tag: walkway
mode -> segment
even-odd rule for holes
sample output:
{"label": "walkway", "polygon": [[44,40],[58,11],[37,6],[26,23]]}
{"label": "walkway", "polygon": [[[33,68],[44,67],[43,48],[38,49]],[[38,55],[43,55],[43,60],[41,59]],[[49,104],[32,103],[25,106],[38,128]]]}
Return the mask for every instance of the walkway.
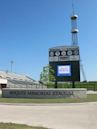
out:
{"label": "walkway", "polygon": [[15,105],[17,104],[0,104],[0,122],[10,122],[26,124],[34,126],[40,126],[47,127],[51,129],[97,129],[97,103],[95,102],[96,103],[91,103],[73,104],[31,104],[27,105],[23,104]]}

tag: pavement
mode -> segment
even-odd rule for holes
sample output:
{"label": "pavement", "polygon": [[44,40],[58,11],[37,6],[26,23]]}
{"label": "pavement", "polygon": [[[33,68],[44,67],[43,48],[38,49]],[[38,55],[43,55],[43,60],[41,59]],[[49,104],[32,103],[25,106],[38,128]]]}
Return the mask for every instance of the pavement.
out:
{"label": "pavement", "polygon": [[0,122],[10,122],[24,124],[35,126],[39,126],[46,127],[52,129],[97,129],[97,104],[96,102],[94,103],[89,103],[71,104],[31,104],[27,105],[23,104],[5,104],[1,103],[0,106]]}

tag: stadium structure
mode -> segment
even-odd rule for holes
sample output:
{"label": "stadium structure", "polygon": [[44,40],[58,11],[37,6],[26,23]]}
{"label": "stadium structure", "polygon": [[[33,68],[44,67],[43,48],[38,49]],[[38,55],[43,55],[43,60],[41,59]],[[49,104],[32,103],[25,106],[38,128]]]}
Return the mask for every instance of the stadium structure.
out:
{"label": "stadium structure", "polygon": [[0,71],[0,86],[1,90],[3,88],[34,88],[32,89],[41,88],[45,88],[47,87],[41,84],[37,81],[36,81],[30,77],[26,75],[22,74],[17,74],[12,72],[6,71]]}

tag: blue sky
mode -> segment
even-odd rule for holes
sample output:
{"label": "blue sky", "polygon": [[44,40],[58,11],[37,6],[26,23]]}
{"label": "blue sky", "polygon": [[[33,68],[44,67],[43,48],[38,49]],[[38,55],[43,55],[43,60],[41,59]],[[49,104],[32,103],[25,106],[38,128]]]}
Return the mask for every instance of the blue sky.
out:
{"label": "blue sky", "polygon": [[[0,70],[11,70],[10,61],[13,60],[14,62],[13,67],[13,71],[17,73],[20,73],[29,75],[33,78],[37,80],[39,79],[40,72],[42,71],[43,66],[47,65],[48,63],[48,49],[51,47],[65,45],[71,45],[71,24],[70,17],[72,13],[72,0],[0,0],[0,54]],[[97,82],[97,58],[96,60],[97,52],[97,0],[75,0],[75,12],[79,15],[78,22],[79,34],[78,34],[80,50],[82,60],[87,80],[96,80]]]}

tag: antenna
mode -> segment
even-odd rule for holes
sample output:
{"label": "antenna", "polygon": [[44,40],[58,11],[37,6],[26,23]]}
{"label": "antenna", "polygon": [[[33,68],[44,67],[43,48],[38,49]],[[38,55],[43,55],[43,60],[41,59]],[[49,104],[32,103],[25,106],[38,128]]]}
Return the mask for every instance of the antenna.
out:
{"label": "antenna", "polygon": [[72,35],[72,45],[78,45],[78,38],[77,34],[78,32],[77,25],[77,21],[78,15],[75,14],[74,1],[75,0],[72,0],[72,13],[73,13],[71,17],[71,21],[72,29],[71,31]]}
{"label": "antenna", "polygon": [[74,7],[74,0],[72,0],[72,14],[74,15],[75,10]]}

